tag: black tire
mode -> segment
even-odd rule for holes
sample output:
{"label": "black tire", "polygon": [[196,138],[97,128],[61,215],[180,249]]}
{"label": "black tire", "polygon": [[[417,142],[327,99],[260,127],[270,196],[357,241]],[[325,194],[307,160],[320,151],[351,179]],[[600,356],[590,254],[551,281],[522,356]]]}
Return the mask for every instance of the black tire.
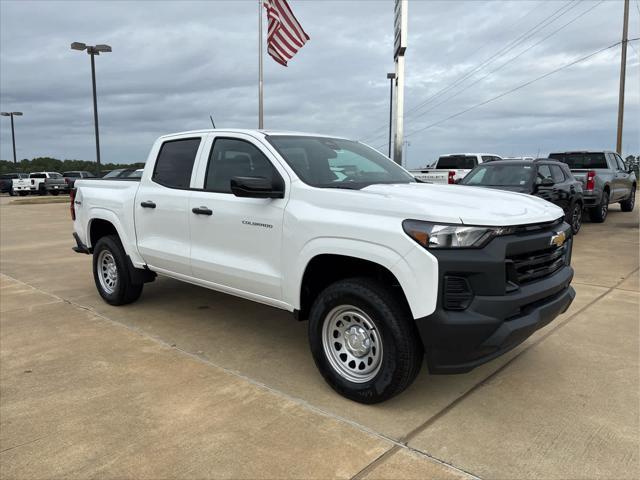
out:
{"label": "black tire", "polygon": [[632,190],[629,197],[625,200],[620,202],[621,210],[624,212],[632,212],[634,208],[635,202],[636,191],[636,187],[637,186],[633,185]]}
{"label": "black tire", "polygon": [[38,190],[38,194],[42,196],[47,194],[48,193],[46,189],[43,185],[41,185]]}
{"label": "black tire", "polygon": [[16,193],[13,188],[10,188],[8,193],[9,193],[10,196],[15,196],[16,194]]}
{"label": "black tire", "polygon": [[[98,291],[102,298],[108,303],[115,306],[123,305],[131,303],[135,301],[140,297],[143,287],[142,283],[138,284],[132,282],[132,277],[124,249],[119,239],[116,235],[108,235],[100,238],[94,247],[93,256],[93,271],[95,284]],[[106,269],[105,265],[99,266],[99,262],[110,255],[114,262],[117,275],[110,289],[102,283],[107,281],[105,280],[101,281],[100,277]],[[101,252],[105,252],[103,257]]]}
{"label": "black tire", "polygon": [[601,202],[599,206],[591,208],[589,211],[590,220],[595,223],[603,223],[606,219],[608,213],[609,197],[609,192],[605,191],[602,196]]}
{"label": "black tire", "polygon": [[566,221],[571,227],[573,235],[577,235],[580,229],[582,224],[583,214],[583,207],[580,202],[576,202],[568,211],[566,217]]}
{"label": "black tire", "polygon": [[[397,395],[410,386],[419,372],[424,358],[423,349],[411,315],[406,304],[386,287],[371,278],[352,278],[335,282],[320,293],[314,302],[310,312],[308,331],[311,351],[317,367],[327,383],[337,392],[345,397],[360,403],[369,404],[378,403]],[[368,331],[374,339],[368,344],[374,346],[376,341],[383,347],[378,350],[377,370],[370,372],[371,378],[359,381],[352,381],[331,364],[331,353],[327,353],[323,339],[326,333],[330,334],[327,348],[332,349],[333,338],[342,339],[346,354],[348,338],[343,334],[349,329],[364,324],[357,317],[351,316],[348,324],[344,323],[344,330],[336,337],[337,331],[329,329],[325,332],[325,323],[336,317],[331,313],[346,307],[353,308],[364,313],[366,318],[374,324]],[[376,354],[375,348],[371,346],[369,355]],[[345,359],[342,368],[348,368]],[[349,314],[345,313],[342,318],[349,318]],[[357,359],[360,368],[364,363]],[[358,369],[354,363],[353,370]]]}

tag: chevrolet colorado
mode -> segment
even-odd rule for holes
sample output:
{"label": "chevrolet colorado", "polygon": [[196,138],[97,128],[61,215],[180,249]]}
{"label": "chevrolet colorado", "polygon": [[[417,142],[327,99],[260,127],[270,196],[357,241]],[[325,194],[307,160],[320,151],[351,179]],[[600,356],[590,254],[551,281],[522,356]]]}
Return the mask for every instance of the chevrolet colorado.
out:
{"label": "chevrolet colorado", "polygon": [[293,312],[298,319],[307,320],[311,352],[320,372],[330,386],[346,397],[362,403],[377,403],[400,393],[414,381],[425,356],[431,373],[464,373],[510,350],[567,309],[573,300],[570,226],[563,221],[563,209],[537,197],[482,188],[424,184],[376,150],[361,143],[341,138],[257,130],[217,130],[187,132],[160,137],[153,145],[140,180],[76,180],[70,207],[74,223],[75,251],[93,255],[93,273],[98,293],[111,305],[122,305],[138,300],[144,284],[160,274]]}

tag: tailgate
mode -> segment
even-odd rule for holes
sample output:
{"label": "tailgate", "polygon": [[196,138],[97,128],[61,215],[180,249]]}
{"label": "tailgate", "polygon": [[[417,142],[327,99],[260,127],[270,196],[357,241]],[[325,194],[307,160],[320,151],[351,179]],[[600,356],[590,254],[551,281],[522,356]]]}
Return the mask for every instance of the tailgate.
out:
{"label": "tailgate", "polygon": [[570,170],[575,179],[581,182],[582,186],[584,187],[586,183],[586,179],[587,173],[589,170],[585,169],[573,169],[571,170]]}
{"label": "tailgate", "polygon": [[433,170],[429,170],[411,171],[410,173],[417,179],[423,182],[428,183],[448,184],[449,170],[441,170],[435,169]]}

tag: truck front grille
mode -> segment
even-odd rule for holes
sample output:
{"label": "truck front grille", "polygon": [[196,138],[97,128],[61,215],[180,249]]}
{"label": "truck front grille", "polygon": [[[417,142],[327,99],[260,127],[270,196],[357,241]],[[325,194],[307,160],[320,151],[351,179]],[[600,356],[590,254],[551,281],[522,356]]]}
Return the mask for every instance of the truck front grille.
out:
{"label": "truck front grille", "polygon": [[508,278],[518,284],[522,284],[543,278],[552,274],[561,268],[566,264],[567,243],[559,247],[555,246],[545,249],[512,256],[508,257],[507,268]]}

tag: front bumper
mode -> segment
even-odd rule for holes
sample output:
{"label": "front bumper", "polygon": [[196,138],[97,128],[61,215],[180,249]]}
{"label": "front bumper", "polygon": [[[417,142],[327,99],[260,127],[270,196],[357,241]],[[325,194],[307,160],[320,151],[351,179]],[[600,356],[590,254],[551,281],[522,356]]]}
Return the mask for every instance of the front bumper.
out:
{"label": "front bumper", "polygon": [[[525,252],[537,252],[548,248],[551,236],[559,231],[571,232],[567,224],[560,224],[534,232],[528,232],[497,238],[483,249],[430,251],[438,258],[439,278],[439,288],[437,309],[432,315],[415,320],[427,353],[427,362],[431,373],[441,374],[464,373],[499,356],[517,346],[537,330],[548,324],[555,318],[566,311],[575,297],[575,291],[570,285],[574,272],[570,265],[572,239],[568,240],[563,253],[564,259],[562,266],[549,275],[521,282],[514,278],[513,267],[508,259],[520,256]],[[447,281],[453,278],[463,279],[472,295],[462,307],[453,310],[445,292]]]}

